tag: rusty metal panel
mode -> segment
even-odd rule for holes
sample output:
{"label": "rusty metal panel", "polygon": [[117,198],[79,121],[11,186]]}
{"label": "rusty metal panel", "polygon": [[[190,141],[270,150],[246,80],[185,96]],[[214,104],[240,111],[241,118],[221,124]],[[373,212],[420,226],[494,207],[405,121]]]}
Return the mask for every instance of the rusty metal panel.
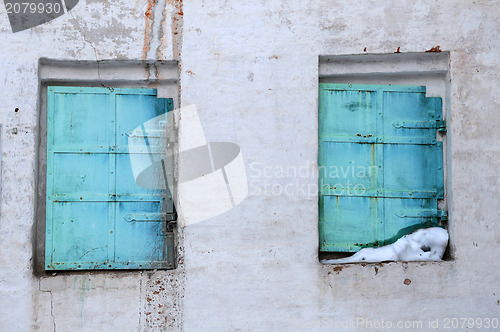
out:
{"label": "rusty metal panel", "polygon": [[436,130],[443,130],[441,98],[426,98],[425,87],[372,85],[320,84],[319,105],[319,214],[320,250],[353,252],[365,247],[379,246],[391,243],[418,228],[437,225],[440,214],[437,209],[437,199],[443,198],[442,144],[436,140]]}
{"label": "rusty metal panel", "polygon": [[134,182],[128,148],[127,134],[146,121],[173,109],[172,100],[157,99],[155,89],[120,89],[65,87],[48,87],[47,124],[47,186],[46,209],[46,270],[130,269],[173,268],[173,237],[165,232],[165,220],[161,218],[141,222],[125,217],[131,214],[152,214],[161,215],[163,202],[168,198],[164,190],[141,188]]}

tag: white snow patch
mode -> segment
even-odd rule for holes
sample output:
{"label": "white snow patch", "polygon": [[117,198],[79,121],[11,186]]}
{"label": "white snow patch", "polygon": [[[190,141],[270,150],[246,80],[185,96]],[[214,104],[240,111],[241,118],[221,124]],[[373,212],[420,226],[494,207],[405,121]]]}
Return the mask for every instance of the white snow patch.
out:
{"label": "white snow patch", "polygon": [[449,236],[445,229],[438,227],[432,227],[434,228],[420,229],[410,234],[404,236],[392,244],[377,248],[365,248],[351,256],[346,258],[327,260],[321,260],[321,263],[327,264],[332,263],[340,263],[375,262],[392,261],[441,261],[447,245]]}

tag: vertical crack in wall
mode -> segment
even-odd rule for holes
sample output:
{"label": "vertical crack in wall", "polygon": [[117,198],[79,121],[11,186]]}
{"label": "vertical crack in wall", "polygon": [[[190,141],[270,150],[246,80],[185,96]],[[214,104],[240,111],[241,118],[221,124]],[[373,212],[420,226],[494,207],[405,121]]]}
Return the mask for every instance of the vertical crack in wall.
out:
{"label": "vertical crack in wall", "polygon": [[53,296],[53,294],[51,290],[42,290],[41,287],[41,279],[38,280],[38,285],[39,291],[45,293],[49,293],[50,295],[50,312],[52,319],[53,331],[56,332],[56,321],[54,313]]}
{"label": "vertical crack in wall", "polygon": [[[78,27],[78,29],[81,33],[84,41],[85,42],[94,50],[94,54],[97,65],[97,75],[99,80],[101,79],[100,74],[100,63],[97,49],[93,44],[87,37],[86,30],[81,27],[80,22],[74,15],[73,11],[69,11],[68,13],[73,19]],[[103,83],[101,85],[104,87]]]}
{"label": "vertical crack in wall", "polygon": [[78,27],[79,31],[80,31],[85,42],[91,46],[94,51],[95,58],[98,63],[98,53],[96,48],[90,40],[88,40],[85,29],[82,28],[80,24],[80,20],[76,19],[72,11],[69,11],[68,13],[73,19]]}

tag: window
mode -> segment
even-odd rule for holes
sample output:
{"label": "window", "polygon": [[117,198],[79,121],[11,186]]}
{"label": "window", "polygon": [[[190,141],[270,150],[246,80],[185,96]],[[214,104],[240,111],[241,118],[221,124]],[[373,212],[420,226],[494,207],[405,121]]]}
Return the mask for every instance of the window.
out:
{"label": "window", "polygon": [[[167,185],[137,185],[131,160],[143,158],[151,160],[151,171],[158,183],[165,183],[164,165],[158,157],[162,152],[162,135],[150,136],[144,125],[149,119],[162,118],[157,124],[167,120],[165,113],[173,109],[173,100],[157,98],[156,89],[144,89],[48,86],[47,92],[47,146],[45,270],[136,269],[158,269],[174,267],[174,238],[169,222],[176,218],[173,204]],[[131,139],[134,135],[140,138],[146,148],[136,147]],[[136,135],[137,129],[145,135]],[[163,131],[159,128],[156,133]]]}
{"label": "window", "polygon": [[444,199],[443,184],[443,153],[442,142],[438,139],[445,130],[441,98],[425,96],[425,86],[401,86],[319,83],[319,216],[320,252],[355,252],[364,247],[376,247],[392,243],[402,236],[420,228],[436,226],[446,218],[446,211],[438,210],[438,200]]}

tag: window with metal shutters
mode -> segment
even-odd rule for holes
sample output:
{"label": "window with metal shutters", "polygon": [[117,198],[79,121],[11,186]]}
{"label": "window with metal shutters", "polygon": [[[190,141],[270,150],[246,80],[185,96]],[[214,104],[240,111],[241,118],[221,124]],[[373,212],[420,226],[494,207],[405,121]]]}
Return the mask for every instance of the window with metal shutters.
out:
{"label": "window with metal shutters", "polygon": [[425,97],[425,87],[419,86],[363,85],[321,83],[319,90],[319,233],[319,247],[321,252],[355,252],[364,247],[376,247],[392,243],[404,235],[417,229],[440,225],[440,220],[446,220],[446,211],[438,211],[438,200],[443,199],[443,153],[442,142],[436,139],[445,129],[442,113],[442,98]]}
{"label": "window with metal shutters", "polygon": [[[173,109],[172,99],[159,99],[155,89],[140,89],[49,86],[47,98],[47,153],[45,270],[134,269],[158,269],[174,267],[174,239],[169,220],[175,219],[174,205],[167,189],[148,189],[137,185],[132,171],[128,139],[132,132],[146,122]],[[144,152],[136,150],[132,153],[141,153],[145,156],[162,153],[163,146],[143,135],[148,147]],[[157,181],[165,181],[166,177],[158,170]]]}

